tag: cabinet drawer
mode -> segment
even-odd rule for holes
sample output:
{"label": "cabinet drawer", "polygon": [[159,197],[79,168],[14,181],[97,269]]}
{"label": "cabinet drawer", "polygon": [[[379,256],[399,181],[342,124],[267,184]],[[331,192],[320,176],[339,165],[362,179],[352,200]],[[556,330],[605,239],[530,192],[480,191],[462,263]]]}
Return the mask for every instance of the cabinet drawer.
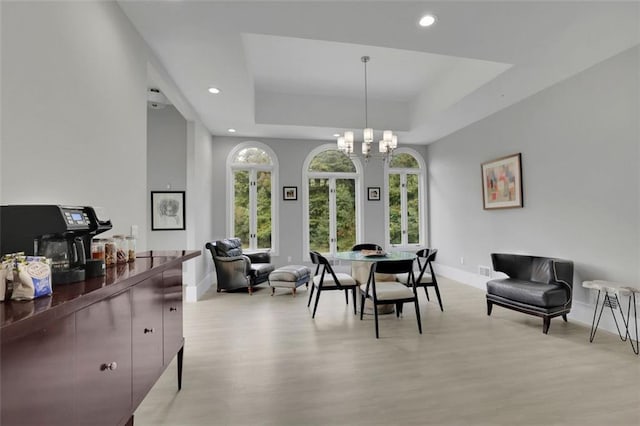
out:
{"label": "cabinet drawer", "polygon": [[121,422],[121,417],[131,412],[132,398],[131,388],[132,372],[131,349],[131,311],[130,292],[128,291],[104,300],[81,310],[76,313],[76,392],[75,399],[78,403],[76,424],[82,425],[93,424],[115,425]]}

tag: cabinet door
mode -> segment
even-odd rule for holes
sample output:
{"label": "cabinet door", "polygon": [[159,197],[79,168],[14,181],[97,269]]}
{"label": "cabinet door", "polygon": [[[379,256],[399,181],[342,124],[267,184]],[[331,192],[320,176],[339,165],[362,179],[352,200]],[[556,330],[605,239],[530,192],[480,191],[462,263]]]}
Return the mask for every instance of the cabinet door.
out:
{"label": "cabinet door", "polygon": [[163,290],[162,274],[158,274],[137,285],[131,290],[132,298],[132,319],[133,405],[134,409],[140,403],[161,373],[163,365],[163,334],[162,330]]}
{"label": "cabinet door", "polygon": [[76,313],[76,339],[77,359],[75,379],[76,383],[77,418],[75,424],[84,425],[92,424],[111,425],[118,424],[130,416],[132,400],[131,385],[132,376],[131,367],[131,311],[130,292],[128,291],[96,303]]}
{"label": "cabinet door", "polygon": [[164,365],[168,364],[183,345],[183,333],[182,290],[182,265],[163,271],[164,291],[164,309],[163,313],[164,335]]}
{"label": "cabinet door", "polygon": [[73,400],[70,396],[73,390],[73,377],[74,319],[73,314],[50,323],[38,331],[16,338],[3,340],[0,346],[1,408],[0,425],[60,425],[73,423]]}

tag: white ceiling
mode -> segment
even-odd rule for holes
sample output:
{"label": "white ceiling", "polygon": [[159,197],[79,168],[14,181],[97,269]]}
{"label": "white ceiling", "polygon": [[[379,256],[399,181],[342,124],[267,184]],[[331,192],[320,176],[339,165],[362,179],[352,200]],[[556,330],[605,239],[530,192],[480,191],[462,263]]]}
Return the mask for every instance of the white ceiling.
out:
{"label": "white ceiling", "polygon": [[[430,143],[635,45],[640,42],[640,4],[636,2],[501,2],[309,1],[137,1],[120,0],[120,6],[162,62],[177,85],[213,135],[225,135],[232,126],[239,136],[316,139],[327,140],[345,130],[365,127],[363,55],[372,57],[367,66],[368,96],[368,124],[376,130],[390,128],[398,133],[400,143]],[[439,18],[435,26],[421,29],[416,23],[428,11]],[[211,85],[222,89],[221,95],[211,95],[206,91]]]}

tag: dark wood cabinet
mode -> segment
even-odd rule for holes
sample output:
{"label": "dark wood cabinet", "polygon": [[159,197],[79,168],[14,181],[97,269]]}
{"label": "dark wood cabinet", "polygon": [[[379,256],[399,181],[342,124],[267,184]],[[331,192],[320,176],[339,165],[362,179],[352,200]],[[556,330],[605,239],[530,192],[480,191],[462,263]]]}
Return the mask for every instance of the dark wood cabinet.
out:
{"label": "dark wood cabinet", "polygon": [[162,370],[163,364],[163,283],[162,276],[158,275],[148,279],[137,285],[131,290],[132,296],[132,305],[131,309],[132,319],[132,353],[133,371],[132,386],[134,407],[138,405],[153,385]]}
{"label": "dark wood cabinet", "polygon": [[131,394],[132,364],[131,359],[131,313],[130,290],[94,304],[76,313],[76,384],[75,401],[82,401],[77,407],[77,424],[95,424],[98,418],[100,424],[111,425],[122,423],[123,412],[127,417],[132,405]]}
{"label": "dark wood cabinet", "polygon": [[164,346],[163,350],[164,356],[164,364],[168,364],[175,355],[183,346],[183,323],[182,300],[183,296],[182,283],[182,268],[173,268],[167,270],[163,273],[164,293],[163,327],[164,335]]}
{"label": "dark wood cabinet", "polygon": [[25,302],[0,302],[0,418],[2,426],[21,425],[122,425],[132,422],[132,414],[173,358],[178,355],[178,383],[180,387],[184,337],[182,331],[182,262],[200,255],[200,251],[148,252],[135,261],[104,276],[78,283],[55,287],[53,296]]}
{"label": "dark wood cabinet", "polygon": [[1,365],[0,369],[1,385],[0,389],[2,405],[0,424],[5,425],[17,424],[24,425],[65,425],[73,423],[74,399],[70,393],[58,391],[60,387],[71,390],[73,386],[73,357],[75,321],[73,314],[59,319],[46,326],[21,336],[3,339],[0,354]]}

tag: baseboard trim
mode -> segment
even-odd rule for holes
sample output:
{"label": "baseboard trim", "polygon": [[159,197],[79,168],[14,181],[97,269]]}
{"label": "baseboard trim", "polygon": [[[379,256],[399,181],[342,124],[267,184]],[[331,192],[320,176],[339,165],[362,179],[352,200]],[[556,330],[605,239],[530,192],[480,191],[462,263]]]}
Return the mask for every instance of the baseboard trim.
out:
{"label": "baseboard trim", "polygon": [[[433,263],[436,274],[443,276],[466,285],[486,291],[486,283],[490,278],[485,277],[449,266],[440,264]],[[593,316],[595,303],[588,303],[573,300],[571,311],[568,315],[568,319],[582,324],[591,327]],[[616,334],[618,333],[613,319],[610,313],[604,312],[597,330],[604,330]],[[608,307],[604,309],[608,312]]]}
{"label": "baseboard trim", "polygon": [[201,280],[195,285],[190,285],[184,286],[184,298],[186,302],[196,302],[201,299],[204,294],[213,286],[213,275],[214,274],[210,273]]}

